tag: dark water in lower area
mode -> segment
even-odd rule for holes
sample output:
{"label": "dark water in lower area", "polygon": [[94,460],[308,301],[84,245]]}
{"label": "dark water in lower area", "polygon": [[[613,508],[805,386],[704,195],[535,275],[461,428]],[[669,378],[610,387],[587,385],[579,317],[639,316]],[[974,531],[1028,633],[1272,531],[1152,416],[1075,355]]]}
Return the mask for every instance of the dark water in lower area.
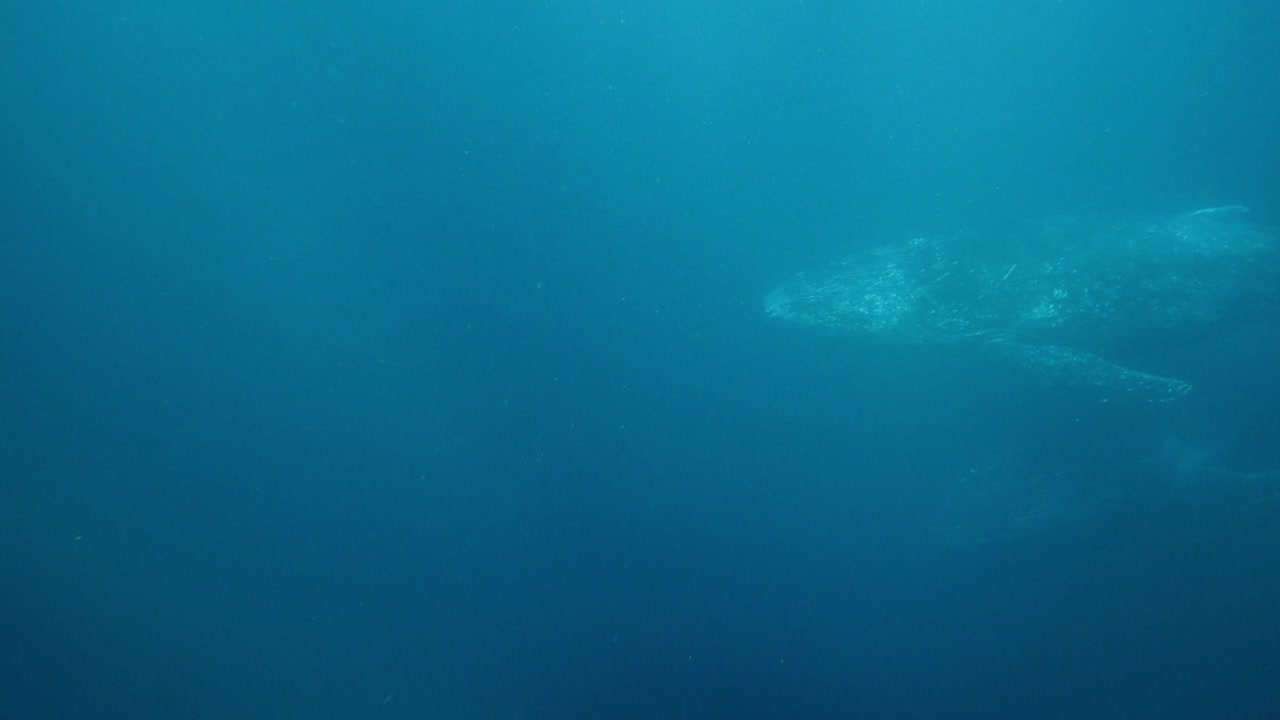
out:
{"label": "dark water in lower area", "polygon": [[1259,3],[825,3],[542,3],[514,5],[70,2],[0,9],[0,408],[0,716],[15,718],[1221,718],[1270,718],[1280,713],[1280,662],[1276,324],[1262,316],[1184,349],[1197,386],[1186,402],[1160,411],[1099,408],[970,358],[790,325],[765,316],[764,295],[790,273],[921,233],[997,232],[1067,216],[1128,217],[1242,203],[1272,226],[1280,211],[1276,11]]}

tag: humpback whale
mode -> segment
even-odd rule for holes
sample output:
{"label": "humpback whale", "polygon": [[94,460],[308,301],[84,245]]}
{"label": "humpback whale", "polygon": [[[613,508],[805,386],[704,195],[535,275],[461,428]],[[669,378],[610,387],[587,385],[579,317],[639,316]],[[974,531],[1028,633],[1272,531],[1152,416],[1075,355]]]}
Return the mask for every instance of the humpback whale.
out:
{"label": "humpback whale", "polygon": [[917,238],[844,259],[825,269],[797,274],[773,289],[764,300],[767,314],[786,321],[888,337],[919,345],[959,344],[1029,372],[1051,386],[1096,391],[1102,401],[1127,400],[1143,404],[1175,402],[1189,393],[1193,383],[1150,361],[1193,343],[1211,342],[1216,334],[1252,321],[1277,317],[1280,276],[1280,241],[1273,230],[1250,220],[1246,207],[1228,205],[1181,214],[1099,223],[1072,220],[1049,223],[1021,237],[939,236]]}

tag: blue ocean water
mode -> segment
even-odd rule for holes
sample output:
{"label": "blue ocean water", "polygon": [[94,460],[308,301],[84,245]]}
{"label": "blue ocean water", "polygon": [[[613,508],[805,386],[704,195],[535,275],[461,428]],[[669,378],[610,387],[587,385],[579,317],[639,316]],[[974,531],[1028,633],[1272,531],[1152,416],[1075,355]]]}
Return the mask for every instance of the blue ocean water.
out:
{"label": "blue ocean water", "polygon": [[1000,368],[781,323],[764,315],[763,297],[792,272],[922,233],[1002,232],[1060,216],[1125,217],[1243,203],[1261,223],[1280,219],[1280,57],[1274,39],[1280,8],[1257,2],[992,2],[421,3],[63,2],[0,8],[0,219],[0,716],[8,718],[1200,718],[1280,717],[1280,484],[1276,319],[1227,328],[1213,347],[1188,349],[1197,393],[1169,411],[1107,411],[1014,382]]}

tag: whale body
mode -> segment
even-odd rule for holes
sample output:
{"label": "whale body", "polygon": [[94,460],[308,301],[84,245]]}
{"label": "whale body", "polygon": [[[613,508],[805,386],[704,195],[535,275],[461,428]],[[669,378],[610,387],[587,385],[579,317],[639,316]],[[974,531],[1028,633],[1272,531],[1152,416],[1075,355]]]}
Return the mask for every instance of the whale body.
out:
{"label": "whale body", "polygon": [[1168,216],[1146,217],[1102,224],[1079,221],[1056,221],[1022,237],[988,238],[970,235],[919,237],[847,258],[821,270],[794,275],[767,295],[764,308],[769,315],[792,322],[888,337],[919,345],[964,344],[994,359],[1025,369],[1052,385],[1092,390],[1105,400],[1126,399],[1143,403],[1168,403],[1187,396],[1192,382],[1151,368],[1148,360],[1166,350],[1212,340],[1215,334],[1259,318],[1277,318],[1277,287],[1280,283],[1280,243],[1274,230],[1251,221],[1245,207],[1227,206]]}

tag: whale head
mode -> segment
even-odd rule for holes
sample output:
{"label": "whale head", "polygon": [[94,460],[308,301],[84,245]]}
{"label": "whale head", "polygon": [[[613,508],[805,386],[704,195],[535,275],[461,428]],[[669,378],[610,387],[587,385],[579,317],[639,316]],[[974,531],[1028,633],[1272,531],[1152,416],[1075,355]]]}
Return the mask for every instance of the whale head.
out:
{"label": "whale head", "polygon": [[775,288],[764,300],[767,315],[799,324],[879,334],[900,333],[908,328],[916,315],[916,300],[903,274],[891,266],[875,267],[859,263],[845,262],[834,269],[820,274],[798,274]]}

